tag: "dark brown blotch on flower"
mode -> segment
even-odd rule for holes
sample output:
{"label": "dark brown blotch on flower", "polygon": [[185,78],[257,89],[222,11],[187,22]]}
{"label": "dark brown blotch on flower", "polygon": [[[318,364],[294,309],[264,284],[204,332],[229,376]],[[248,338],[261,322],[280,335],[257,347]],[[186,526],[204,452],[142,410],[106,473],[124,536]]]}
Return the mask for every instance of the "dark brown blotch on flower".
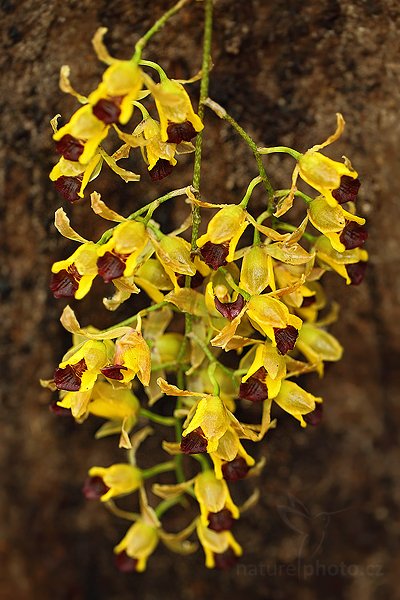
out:
{"label": "dark brown blotch on flower", "polygon": [[49,411],[55,415],[64,417],[64,416],[68,417],[72,417],[70,409],[63,407],[58,405],[57,401],[53,401],[49,406]]}
{"label": "dark brown blotch on flower", "polygon": [[332,196],[336,199],[339,204],[343,204],[350,201],[356,201],[359,189],[361,184],[358,178],[353,178],[344,174],[341,178],[340,187],[332,191]]}
{"label": "dark brown blotch on flower", "polygon": [[238,456],[231,461],[225,462],[222,466],[222,473],[225,480],[233,482],[237,481],[246,477],[248,473],[250,468],[243,457]]}
{"label": "dark brown blotch on flower", "polygon": [[52,292],[54,297],[58,299],[64,297],[69,298],[73,297],[78,289],[81,276],[74,264],[71,264],[66,271],[65,269],[57,273],[52,274],[49,287]]}
{"label": "dark brown blotch on flower", "polygon": [[207,447],[208,441],[204,435],[203,430],[199,427],[187,435],[183,436],[180,444],[180,448],[183,453],[188,454],[198,454],[207,452]]}
{"label": "dark brown blotch on flower", "polygon": [[138,560],[134,558],[128,556],[126,552],[122,551],[121,553],[117,554],[115,558],[115,562],[117,569],[121,572],[135,572],[137,569]]}
{"label": "dark brown blotch on flower", "polygon": [[159,159],[154,166],[149,172],[150,177],[152,181],[159,181],[170,175],[172,173],[173,167],[168,160],[164,159]]}
{"label": "dark brown blotch on flower", "polygon": [[62,176],[54,182],[55,188],[60,194],[66,200],[71,203],[74,203],[80,199],[79,192],[81,187],[82,181],[81,177]]}
{"label": "dark brown blotch on flower", "polygon": [[217,270],[221,266],[227,265],[226,259],[229,253],[229,243],[215,244],[209,241],[200,249],[200,253],[202,258],[204,262],[214,270]]}
{"label": "dark brown blotch on flower", "polygon": [[56,368],[54,375],[54,382],[58,389],[61,389],[67,391],[79,391],[81,384],[82,374],[87,370],[87,366],[84,357],[79,362],[73,365],[68,365],[64,368]]}
{"label": "dark brown blotch on flower", "polygon": [[117,123],[121,112],[120,105],[121,98],[114,98],[112,99],[101,99],[94,105],[92,109],[93,113],[96,117],[107,125]]}
{"label": "dark brown blotch on flower", "polygon": [[181,143],[183,141],[189,142],[197,134],[191,122],[190,121],[186,121],[182,123],[176,123],[170,122],[167,128],[167,133],[168,137],[167,142],[177,144]]}
{"label": "dark brown blotch on flower", "polygon": [[234,523],[234,519],[230,510],[225,508],[220,511],[216,512],[210,512],[208,515],[209,522],[208,527],[210,529],[217,532],[226,531],[231,529]]}
{"label": "dark brown blotch on flower", "polygon": [[67,160],[74,161],[78,161],[84,149],[84,144],[78,139],[69,134],[65,134],[56,144],[56,151],[61,155]]}
{"label": "dark brown blotch on flower", "polygon": [[98,273],[103,279],[105,283],[109,283],[113,280],[122,277],[125,269],[126,263],[126,258],[123,256],[116,253],[106,252],[103,256],[98,258],[97,263]]}
{"label": "dark brown blotch on flower", "polygon": [[214,297],[214,301],[216,309],[226,318],[231,321],[239,315],[245,304],[245,301],[242,295],[239,294],[236,300],[233,302],[222,303],[217,297]]}
{"label": "dark brown blotch on flower", "polygon": [[303,297],[303,302],[302,300],[301,308],[305,308],[310,306],[316,302],[316,297],[314,296],[306,296],[308,297]]}
{"label": "dark brown blotch on flower", "polygon": [[367,262],[363,261],[359,261],[358,263],[352,264],[346,264],[346,270],[351,281],[351,285],[360,285],[364,279],[366,271],[367,266]]}
{"label": "dark brown blotch on flower", "polygon": [[105,484],[102,478],[98,476],[92,477],[87,477],[82,488],[82,492],[85,498],[89,500],[97,500],[101,498],[110,488]]}
{"label": "dark brown blotch on flower", "polygon": [[313,426],[317,426],[321,422],[323,415],[323,409],[322,404],[316,404],[316,408],[311,412],[304,415],[303,416],[304,420],[309,424]]}
{"label": "dark brown blotch on flower", "polygon": [[[190,287],[193,289],[197,288],[201,286],[205,278],[199,271],[196,271],[195,275],[191,277],[190,282]],[[186,275],[180,274],[177,278],[177,282],[180,287],[184,287],[185,285]]]}
{"label": "dark brown blotch on flower", "polygon": [[289,325],[285,328],[274,328],[275,339],[279,353],[283,355],[290,351],[294,348],[298,335],[298,331],[293,325]]}
{"label": "dark brown blotch on flower", "polygon": [[233,548],[228,548],[225,552],[221,553],[214,553],[215,567],[221,570],[226,570],[232,568],[238,562],[238,557],[234,553]]}
{"label": "dark brown blotch on flower", "polygon": [[123,380],[124,374],[121,372],[128,369],[122,365],[109,365],[101,369],[101,373],[107,378],[120,381]]}
{"label": "dark brown blotch on flower", "polygon": [[347,250],[353,249],[362,246],[368,238],[368,233],[365,226],[359,224],[353,221],[346,221],[346,224],[340,236],[340,240]]}
{"label": "dark brown blotch on flower", "polygon": [[248,400],[255,403],[260,402],[268,398],[268,389],[265,383],[253,375],[245,382],[240,384],[239,393],[239,398]]}

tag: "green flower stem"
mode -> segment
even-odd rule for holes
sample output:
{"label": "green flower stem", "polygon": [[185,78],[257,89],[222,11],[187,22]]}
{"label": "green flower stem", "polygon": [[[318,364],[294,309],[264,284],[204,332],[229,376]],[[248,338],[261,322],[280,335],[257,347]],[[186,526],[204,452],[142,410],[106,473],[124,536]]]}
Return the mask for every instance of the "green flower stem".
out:
{"label": "green flower stem", "polygon": [[161,67],[161,66],[156,63],[152,61],[144,60],[140,60],[139,65],[142,66],[146,66],[155,69],[159,75],[161,81],[168,79],[168,78],[165,72]]}
{"label": "green flower stem", "polygon": [[211,469],[211,466],[206,456],[202,454],[193,454],[192,457],[193,458],[197,460],[200,464],[203,472]]}
{"label": "green flower stem", "polygon": [[157,365],[151,368],[151,371],[154,372],[165,370],[168,371],[173,371],[177,369],[178,365],[178,364],[175,360],[174,362],[162,363],[164,364]]}
{"label": "green flower stem", "polygon": [[135,52],[132,58],[133,62],[134,61],[140,62],[142,52],[147,43],[151,38],[155,34],[164,26],[166,22],[184,6],[190,0],[179,0],[176,4],[167,11],[164,14],[161,18],[157,20],[153,26],[139,39],[135,46]]}
{"label": "green flower stem", "polygon": [[178,504],[182,503],[183,499],[184,498],[180,495],[175,497],[166,499],[159,503],[157,507],[155,508],[155,512],[158,518],[159,518],[166,512],[171,508],[177,504]]}
{"label": "green flower stem", "polygon": [[[308,204],[312,202],[314,198],[312,198],[306,194],[298,190],[297,189],[294,195],[301,198]],[[278,198],[278,197],[282,197],[287,195],[290,193],[290,189],[285,189],[283,190],[279,190],[275,192],[274,196]]]}
{"label": "green flower stem", "polygon": [[257,177],[252,179],[248,187],[245,195],[239,205],[240,206],[244,208],[246,208],[251,197],[253,191],[256,186],[257,185],[263,181],[261,176],[257,176]]}
{"label": "green flower stem", "polygon": [[147,479],[155,476],[161,473],[167,472],[175,469],[175,464],[173,460],[167,462],[158,464],[151,467],[147,469],[141,470],[142,475],[144,479]]}
{"label": "green flower stem", "polygon": [[118,517],[131,521],[135,521],[140,518],[140,514],[135,513],[123,510],[116,506],[116,505],[113,500],[108,500],[105,504],[106,508],[112,513]]}
{"label": "green flower stem", "polygon": [[228,114],[224,108],[209,98],[204,101],[204,105],[211,109],[215,114],[229,123],[246,142],[253,152],[258,168],[260,176],[262,180],[269,199],[269,204],[272,204],[274,191],[266,172],[257,146],[255,142],[239,124]]}
{"label": "green flower stem", "polygon": [[220,387],[218,382],[215,377],[215,370],[217,365],[216,362],[212,362],[208,367],[207,373],[211,383],[212,383],[213,387],[213,395],[219,397],[220,391]]}
{"label": "green flower stem", "polygon": [[267,148],[259,147],[257,149],[258,153],[262,155],[276,153],[286,153],[290,155],[298,161],[301,157],[302,155],[303,154],[291,148],[283,146],[278,146],[276,147]]}
{"label": "green flower stem", "polygon": [[138,108],[141,112],[143,119],[146,119],[150,117],[149,113],[142,103],[138,101],[132,101],[132,104]]}
{"label": "green flower stem", "polygon": [[244,297],[245,300],[250,300],[251,296],[249,293],[239,287],[235,282],[231,274],[223,267],[219,267],[219,269],[224,275],[227,281],[232,288]]}
{"label": "green flower stem", "polygon": [[165,417],[152,412],[152,411],[142,408],[141,408],[139,412],[139,415],[147,418],[153,422],[167,426],[174,426],[175,424],[175,419],[172,417]]}
{"label": "green flower stem", "polygon": [[[174,460],[176,476],[178,483],[181,483],[186,480],[183,468],[183,454],[178,454],[174,456]],[[181,419],[175,418],[175,438],[177,443],[180,443],[182,438],[182,426]],[[182,368],[179,368],[177,372],[177,383],[179,388],[183,390],[185,386],[184,381],[184,372]],[[182,399],[179,397],[177,397],[176,408],[179,410],[182,406]],[[182,342],[181,351],[183,346],[186,352],[186,345]],[[180,364],[179,360],[176,361]]]}

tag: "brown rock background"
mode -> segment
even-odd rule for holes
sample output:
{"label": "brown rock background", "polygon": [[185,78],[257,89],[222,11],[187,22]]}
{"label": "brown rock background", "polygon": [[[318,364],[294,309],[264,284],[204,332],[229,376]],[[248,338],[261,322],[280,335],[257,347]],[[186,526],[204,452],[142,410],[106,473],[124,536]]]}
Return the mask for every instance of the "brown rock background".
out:
{"label": "brown rock background", "polygon": [[[332,133],[335,111],[343,112],[348,123],[344,137],[328,151],[335,159],[346,153],[360,172],[362,183],[359,207],[369,220],[371,261],[366,282],[359,288],[348,288],[334,277],[329,278],[331,292],[341,303],[342,313],[333,330],[346,347],[344,361],[329,368],[321,384],[312,378],[309,384],[326,398],[324,423],[318,428],[302,431],[293,420],[281,414],[279,428],[269,436],[260,451],[269,461],[260,482],[261,502],[234,529],[246,552],[239,568],[229,573],[206,572],[200,552],[184,560],[159,547],[144,576],[119,574],[112,563],[112,549],[126,527],[95,503],[84,503],[79,489],[91,464],[108,464],[120,457],[114,440],[93,442],[94,422],[79,427],[68,419],[57,419],[46,410],[51,394],[38,386],[37,377],[48,377],[70,341],[58,322],[62,304],[48,293],[50,263],[71,253],[74,246],[57,235],[51,221],[60,201],[47,177],[55,159],[48,121],[59,111],[66,119],[77,104],[60,93],[57,84],[60,64],[70,64],[74,85],[85,93],[94,88],[103,70],[91,49],[90,40],[98,25],[109,27],[107,42],[113,55],[128,57],[136,40],[171,3],[165,0],[80,0],[2,0],[1,111],[2,260],[0,281],[3,342],[1,389],[0,599],[114,600],[163,598],[201,599],[210,597],[296,599],[400,599],[397,582],[399,567],[399,457],[396,445],[400,420],[398,385],[400,344],[399,215],[399,53],[400,6],[396,0],[279,0],[272,3],[259,0],[216,0],[211,93],[259,142],[266,145],[285,144],[304,150]],[[239,198],[256,171],[251,152],[228,126],[207,113],[202,187],[205,199],[222,201]],[[193,2],[150,43],[144,57],[160,61],[172,77],[188,77],[199,69],[202,32],[202,2]],[[105,172],[94,186],[115,209],[128,212],[168,190],[190,183],[192,159],[189,155],[170,178],[151,186],[138,158],[131,167],[144,173],[143,182],[127,186]],[[105,289],[98,283],[91,296],[75,306],[83,323],[108,326],[116,317],[100,308]],[[76,229],[96,240],[103,227],[85,203],[67,210]],[[292,161],[278,156],[264,161],[276,187],[287,186]],[[278,512],[291,504],[291,497],[304,504],[309,514],[288,525]],[[159,212],[162,225],[171,228],[183,217],[178,208],[174,214]],[[171,513],[170,530],[181,527],[180,515]],[[123,319],[128,307],[118,312]],[[190,92],[196,97],[198,84]]]}

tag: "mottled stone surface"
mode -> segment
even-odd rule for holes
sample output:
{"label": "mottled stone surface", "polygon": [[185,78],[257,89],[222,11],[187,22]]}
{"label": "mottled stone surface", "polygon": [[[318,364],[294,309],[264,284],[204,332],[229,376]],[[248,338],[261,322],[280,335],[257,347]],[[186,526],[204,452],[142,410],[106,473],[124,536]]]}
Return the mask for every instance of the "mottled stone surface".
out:
{"label": "mottled stone surface", "polygon": [[[47,288],[51,262],[72,252],[74,245],[58,237],[51,220],[60,202],[47,177],[54,160],[48,120],[59,112],[67,119],[76,102],[60,93],[57,84],[59,65],[70,64],[74,85],[85,93],[95,86],[102,71],[89,42],[98,25],[109,27],[107,39],[111,52],[127,58],[137,37],[171,4],[165,0],[80,0],[3,0],[0,4],[2,30],[1,77],[1,120],[2,258],[0,283],[3,338],[0,464],[0,600],[84,600],[243,598],[357,600],[400,598],[396,581],[399,568],[399,463],[396,445],[400,423],[399,395],[400,317],[398,163],[400,79],[399,50],[400,7],[397,0],[246,0],[216,0],[211,93],[261,144],[285,144],[304,150],[332,133],[335,111],[344,113],[348,126],[344,136],[329,152],[334,159],[348,154],[361,175],[360,210],[369,220],[371,262],[365,284],[352,290],[330,276],[330,291],[342,305],[341,319],[333,329],[346,348],[343,361],[328,368],[322,384],[310,377],[310,386],[326,398],[323,424],[302,431],[291,418],[279,413],[279,425],[259,451],[269,459],[260,483],[261,501],[234,529],[246,552],[239,568],[229,573],[206,572],[200,553],[183,560],[160,548],[143,576],[117,574],[111,551],[126,526],[94,503],[85,503],[79,490],[89,466],[119,459],[114,440],[93,442],[96,424],[89,422],[81,427],[47,412],[51,393],[38,387],[37,377],[48,377],[70,341],[57,321],[63,303],[51,298]],[[207,113],[202,185],[205,198],[214,201],[237,200],[256,171],[250,151],[228,126]],[[187,77],[199,70],[203,4],[194,1],[149,46],[144,57],[158,59],[172,77]],[[152,185],[137,157],[130,165],[144,175],[143,182],[128,186],[106,173],[95,187],[113,207],[126,213],[167,190],[190,183],[192,158],[188,156],[170,178]],[[105,288],[98,283],[91,296],[75,306],[83,323],[107,326],[116,318],[100,308]],[[104,225],[93,216],[86,202],[67,211],[80,233],[97,239]],[[277,156],[264,161],[275,185],[287,187],[292,160]],[[175,214],[159,212],[162,224],[170,228],[183,217],[177,202]],[[254,484],[237,484],[239,502]],[[173,512],[168,527],[177,530],[183,523]],[[118,312],[123,318],[129,307]]]}

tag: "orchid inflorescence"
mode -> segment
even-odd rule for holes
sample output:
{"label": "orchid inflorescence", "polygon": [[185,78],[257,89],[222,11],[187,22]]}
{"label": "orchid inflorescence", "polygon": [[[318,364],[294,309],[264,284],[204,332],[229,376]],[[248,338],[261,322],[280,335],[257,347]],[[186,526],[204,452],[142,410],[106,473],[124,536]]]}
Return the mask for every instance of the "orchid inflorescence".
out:
{"label": "orchid inflorescence", "polygon": [[[91,415],[104,420],[95,438],[118,435],[119,447],[127,450],[127,459],[107,467],[91,466],[83,489],[86,498],[99,499],[115,514],[133,523],[114,551],[121,571],[143,571],[160,540],[173,551],[189,554],[198,546],[188,539],[195,531],[203,548],[207,567],[227,568],[243,553],[231,530],[240,513],[257,501],[257,489],[242,508],[233,502],[228,484],[260,474],[264,462],[248,454],[248,442],[261,442],[277,422],[270,416],[276,405],[298,420],[302,427],[320,421],[322,399],[303,389],[300,376],[315,371],[322,377],[325,362],[340,360],[343,347],[325,328],[337,318],[337,304],[329,302],[321,282],[326,271],[336,271],[349,285],[362,282],[368,254],[361,247],[367,238],[363,218],[355,215],[355,203],[360,183],[349,159],[337,163],[320,152],[343,133],[344,118],[338,113],[336,133],[304,153],[286,147],[260,148],[220,105],[207,98],[210,61],[212,0],[205,0],[205,28],[199,111],[195,113],[183,83],[169,78],[158,64],[140,58],[145,44],[187,0],[180,0],[139,40],[132,60],[116,60],[109,55],[103,42],[104,29],[97,31],[92,42],[99,57],[108,65],[99,86],[85,98],[71,87],[68,66],[61,69],[61,88],[73,94],[83,104],[60,129],[56,117],[52,122],[59,161],[49,176],[63,197],[72,203],[84,197],[87,185],[99,175],[104,162],[127,183],[141,178],[118,163],[129,158],[131,151],[139,148],[154,182],[166,177],[177,164],[177,154],[196,148],[193,182],[152,201],[125,217],[112,210],[95,191],[90,194],[93,212],[114,224],[96,243],[83,238],[72,228],[63,208],[56,212],[55,225],[62,235],[80,244],[70,257],[52,265],[51,290],[56,298],[84,298],[97,275],[114,287],[114,294],[103,301],[106,308],[113,311],[139,294],[147,298],[147,306],[106,331],[80,325],[71,307],[65,307],[60,322],[73,335],[73,344],[45,385],[60,393],[52,411],[71,414],[80,424]],[[206,106],[231,124],[253,151],[259,172],[237,203],[217,203],[204,201],[199,190],[203,116]],[[284,151],[296,160],[290,189],[272,190],[261,156]],[[145,469],[137,465],[137,448],[153,433],[149,421],[172,430],[176,438],[161,439],[161,451],[168,455],[165,461]],[[153,216],[160,205],[180,196],[192,207],[192,220],[166,235]],[[164,529],[164,516],[171,507],[187,509],[192,506],[194,516],[183,531],[173,534]],[[139,493],[140,512],[129,512],[115,505],[115,498]],[[281,220],[295,202],[305,206],[306,213],[298,226]],[[255,217],[249,209],[252,192],[260,184],[263,190],[263,211]],[[176,473],[171,483],[153,483],[150,503],[146,481],[165,472]],[[106,153],[101,144],[112,132],[124,143],[112,154]],[[252,403],[258,415],[256,423],[241,422],[234,413],[244,414]],[[169,397],[169,417],[157,412],[158,400]],[[299,177],[318,193],[313,197],[297,189]],[[173,322],[177,314],[185,315],[185,331],[177,332]],[[204,235],[199,235],[200,216],[210,215]],[[159,117],[151,116],[144,103],[154,100]],[[140,120],[130,133],[123,130],[138,113]],[[146,70],[156,71],[160,82],[155,82]],[[193,229],[190,243],[184,235],[189,226]]]}

